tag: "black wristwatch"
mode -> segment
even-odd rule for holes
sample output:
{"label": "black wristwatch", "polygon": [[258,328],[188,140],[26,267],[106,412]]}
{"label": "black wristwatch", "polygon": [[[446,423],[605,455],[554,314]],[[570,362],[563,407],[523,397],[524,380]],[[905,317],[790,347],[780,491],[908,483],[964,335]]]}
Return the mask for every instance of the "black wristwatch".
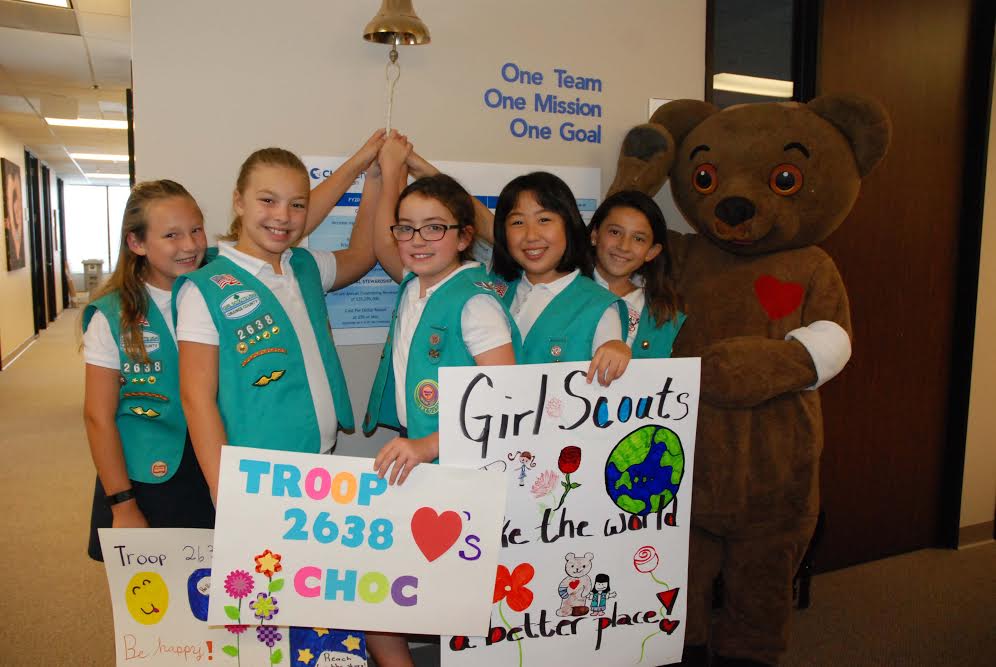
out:
{"label": "black wristwatch", "polygon": [[135,498],[134,490],[131,488],[125,490],[105,497],[108,505],[112,506]]}

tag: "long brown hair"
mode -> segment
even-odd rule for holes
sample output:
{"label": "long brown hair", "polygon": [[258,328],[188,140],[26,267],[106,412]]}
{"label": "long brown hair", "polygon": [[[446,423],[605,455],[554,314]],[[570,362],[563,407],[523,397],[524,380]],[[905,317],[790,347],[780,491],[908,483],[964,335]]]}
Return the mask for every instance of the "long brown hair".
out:
{"label": "long brown hair", "polygon": [[133,253],[128,244],[128,236],[133,233],[140,242],[145,240],[148,227],[148,208],[151,203],[177,197],[186,197],[197,206],[193,196],[180,184],[171,180],[163,179],[138,183],[134,186],[126,203],[122,221],[121,238],[117,264],[112,274],[90,297],[91,302],[112,292],[118,292],[120,303],[120,324],[121,340],[125,353],[129,358],[148,363],[149,359],[142,336],[142,322],[148,307],[148,296],[144,286],[144,278],[147,267],[147,257]]}
{"label": "long brown hair", "polygon": [[[308,177],[307,168],[297,155],[285,149],[273,147],[256,150],[242,164],[238,175],[235,190],[240,193],[244,193],[253,170],[258,166],[264,165],[290,168],[301,172],[307,181]],[[235,215],[226,234],[219,236],[220,240],[231,241],[237,241],[241,233],[242,222],[240,216]]]}

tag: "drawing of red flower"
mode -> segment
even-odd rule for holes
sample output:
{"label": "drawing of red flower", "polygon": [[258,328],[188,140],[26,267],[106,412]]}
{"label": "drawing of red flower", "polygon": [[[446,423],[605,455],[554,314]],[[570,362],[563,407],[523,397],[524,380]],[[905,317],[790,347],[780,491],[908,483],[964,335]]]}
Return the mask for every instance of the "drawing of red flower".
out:
{"label": "drawing of red flower", "polygon": [[254,583],[250,574],[243,570],[234,570],[225,578],[224,587],[226,591],[232,598],[239,599],[247,597],[254,590]]}
{"label": "drawing of red flower", "polygon": [[254,557],[256,565],[255,571],[262,574],[270,579],[273,574],[282,570],[281,560],[282,555],[273,553],[270,549],[266,549],[263,553]]}
{"label": "drawing of red flower", "polygon": [[655,570],[659,563],[659,557],[654,547],[650,546],[642,546],[636,553],[633,560],[635,569],[642,573],[650,573]]}
{"label": "drawing of red flower", "polygon": [[580,465],[581,457],[581,449],[576,446],[567,446],[562,449],[558,461],[558,466],[561,472],[565,474],[569,474],[577,471]]}
{"label": "drawing of red flower", "polygon": [[248,629],[249,625],[227,625],[223,626],[232,634],[239,635],[243,633]]}
{"label": "drawing of red flower", "polygon": [[534,597],[533,592],[524,586],[533,578],[535,572],[534,567],[528,563],[523,563],[515,567],[511,573],[505,565],[498,566],[493,599],[496,603],[506,599],[509,607],[514,610],[520,612],[529,607]]}

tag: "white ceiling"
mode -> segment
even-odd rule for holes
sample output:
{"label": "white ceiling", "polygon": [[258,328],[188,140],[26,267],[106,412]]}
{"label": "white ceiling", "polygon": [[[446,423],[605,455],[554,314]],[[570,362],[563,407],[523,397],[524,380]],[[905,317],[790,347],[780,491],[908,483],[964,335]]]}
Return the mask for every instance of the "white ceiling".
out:
{"label": "white ceiling", "polygon": [[[49,126],[42,117],[42,99],[77,104],[79,118],[126,120],[125,90],[130,86],[130,0],[72,0],[72,10],[53,10],[74,13],[80,35],[71,35],[0,26],[0,124],[68,183],[86,183],[127,185],[127,180],[87,179],[83,173],[108,173],[127,174],[127,163],[72,160],[69,153],[128,154],[127,133],[122,130],[102,130]],[[23,3],[12,0],[0,0],[0,25],[7,9],[21,10]]]}

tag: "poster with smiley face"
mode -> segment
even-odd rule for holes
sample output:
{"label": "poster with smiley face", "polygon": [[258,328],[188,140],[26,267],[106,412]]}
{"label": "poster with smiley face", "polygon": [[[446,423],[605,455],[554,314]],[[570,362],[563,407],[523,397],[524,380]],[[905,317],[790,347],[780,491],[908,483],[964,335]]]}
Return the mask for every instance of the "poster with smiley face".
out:
{"label": "poster with smiley face", "polygon": [[[289,627],[270,624],[279,620],[279,591],[257,590],[248,571],[254,570],[252,561],[244,569],[219,580],[217,590],[242,595],[238,618],[223,626],[208,626],[207,617],[212,588],[213,531],[197,529],[100,529],[100,535],[113,610],[117,664],[174,665],[209,662],[213,665],[245,667],[284,665],[292,667],[366,666],[366,649],[364,633],[317,627]],[[272,566],[273,554],[261,554],[258,559],[261,567]]]}

